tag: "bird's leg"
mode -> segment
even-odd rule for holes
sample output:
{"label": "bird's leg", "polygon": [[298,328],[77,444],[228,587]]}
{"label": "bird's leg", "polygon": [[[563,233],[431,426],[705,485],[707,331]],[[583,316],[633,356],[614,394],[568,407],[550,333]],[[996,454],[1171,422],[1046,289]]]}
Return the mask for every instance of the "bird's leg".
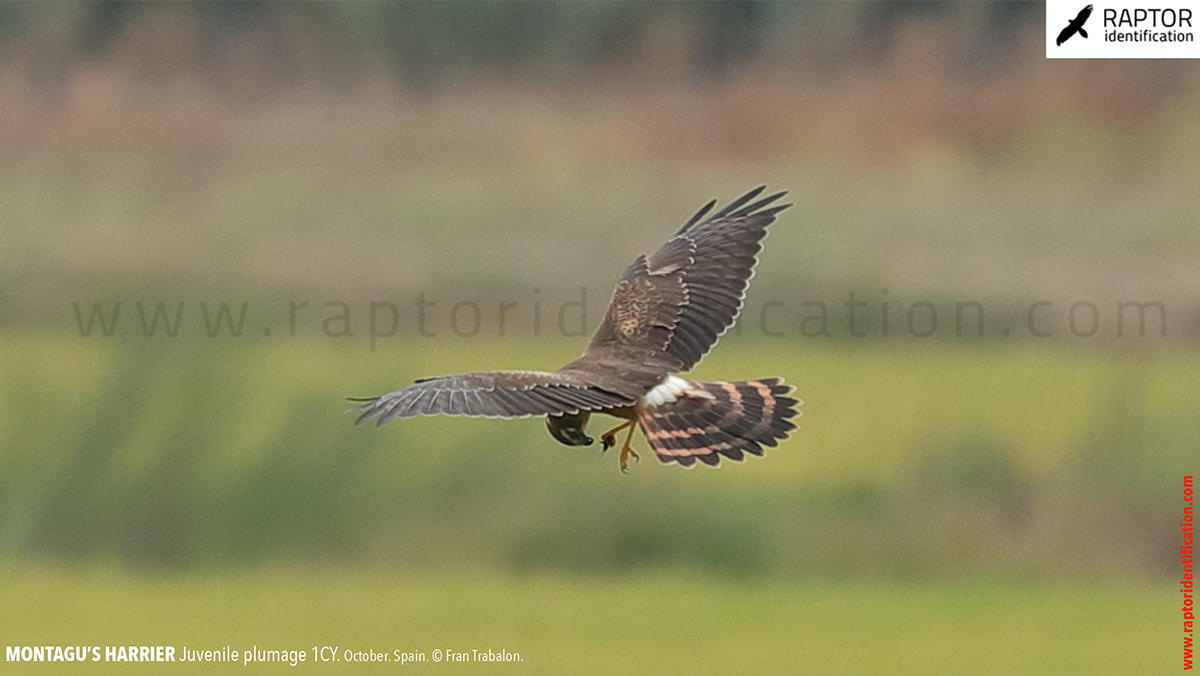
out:
{"label": "bird's leg", "polygon": [[631,445],[634,432],[636,428],[633,424],[633,420],[629,422],[629,431],[619,457],[620,467],[622,473],[628,473],[628,459],[631,457],[640,463],[640,456],[634,450]]}
{"label": "bird's leg", "polygon": [[602,446],[602,451],[606,451],[615,445],[615,435],[622,430],[633,425],[634,421],[630,420],[606,432],[601,436]]}

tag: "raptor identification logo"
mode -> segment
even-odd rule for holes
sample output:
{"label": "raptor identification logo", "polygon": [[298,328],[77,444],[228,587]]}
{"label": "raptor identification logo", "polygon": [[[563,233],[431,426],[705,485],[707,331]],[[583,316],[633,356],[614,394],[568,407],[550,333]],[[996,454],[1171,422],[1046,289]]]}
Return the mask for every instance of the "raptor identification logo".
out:
{"label": "raptor identification logo", "polygon": [[1200,58],[1200,0],[1100,0],[1092,2],[1085,0],[1046,0],[1046,57],[1059,59]]}

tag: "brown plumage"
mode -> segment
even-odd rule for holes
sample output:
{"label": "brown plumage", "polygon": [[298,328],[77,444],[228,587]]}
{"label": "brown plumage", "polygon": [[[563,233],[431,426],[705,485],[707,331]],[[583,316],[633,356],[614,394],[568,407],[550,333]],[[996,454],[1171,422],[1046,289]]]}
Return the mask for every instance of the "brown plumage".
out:
{"label": "brown plumage", "polygon": [[693,369],[737,318],[768,227],[789,204],[777,204],[783,192],[759,198],[765,187],[758,187],[710,215],[716,200],[707,203],[670,239],[651,254],[639,256],[619,278],[606,314],[582,356],[554,372],[522,371],[479,372],[424,379],[387,395],[359,400],[357,424],[373,418],[380,425],[392,419],[437,414],[509,418],[545,415],[551,435],[566,445],[592,444],[584,429],[593,411],[628,420],[601,436],[605,450],[614,444],[617,430],[630,429],[620,456],[622,470],[636,454],[630,444],[634,423],[640,426],[661,461],[691,467],[698,461],[716,467],[722,457],[741,461],[746,453],[762,455],[762,446],[774,446],[791,431],[800,401],[787,396],[793,389],[777,379],[730,383],[689,381],[672,375]]}
{"label": "brown plumage", "polygon": [[638,420],[647,439],[661,461],[691,467],[698,460],[710,466],[719,466],[722,457],[739,462],[743,461],[746,453],[757,456],[763,456],[763,446],[774,447],[796,426],[789,419],[798,414],[799,401],[788,396],[794,389],[777,378],[746,382],[689,382],[696,394],[679,398],[674,402],[654,407],[642,407]]}

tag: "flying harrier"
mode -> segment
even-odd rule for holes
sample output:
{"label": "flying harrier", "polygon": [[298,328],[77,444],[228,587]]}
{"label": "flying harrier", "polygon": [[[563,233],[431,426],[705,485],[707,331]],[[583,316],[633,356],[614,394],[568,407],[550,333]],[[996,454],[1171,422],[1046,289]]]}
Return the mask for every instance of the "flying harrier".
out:
{"label": "flying harrier", "polygon": [[703,382],[674,375],[690,370],[708,353],[739,314],[768,227],[789,204],[776,204],[784,191],[757,200],[764,186],[754,189],[712,214],[716,199],[705,205],[670,239],[650,255],[639,255],[620,277],[603,320],[581,357],[554,372],[522,371],[475,372],[417,380],[413,385],[379,397],[359,400],[357,424],[376,417],[378,426],[395,418],[442,414],[495,418],[521,418],[544,414],[550,434],[564,445],[582,446],[594,443],[584,430],[592,413],[603,413],[626,421],[601,435],[603,451],[615,445],[616,434],[628,429],[619,458],[621,470],[627,472],[629,460],[639,458],[631,445],[635,426],[639,426],[661,462],[692,468],[698,461],[716,468],[724,458],[742,462],[746,453],[762,457],[764,446],[773,447],[796,427],[791,421],[802,401],[786,396],[794,390],[779,378],[733,382]]}
{"label": "flying harrier", "polygon": [[1082,28],[1093,11],[1093,5],[1089,4],[1082,9],[1077,15],[1058,35],[1056,41],[1056,45],[1060,46],[1077,32],[1084,38],[1088,38],[1088,33]]}

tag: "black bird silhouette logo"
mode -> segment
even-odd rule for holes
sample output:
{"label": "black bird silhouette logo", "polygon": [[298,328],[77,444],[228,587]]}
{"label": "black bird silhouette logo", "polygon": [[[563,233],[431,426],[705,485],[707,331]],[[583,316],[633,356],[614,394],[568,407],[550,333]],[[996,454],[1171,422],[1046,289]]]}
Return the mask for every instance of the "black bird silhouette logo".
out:
{"label": "black bird silhouette logo", "polygon": [[1066,27],[1058,34],[1056,41],[1056,45],[1060,46],[1078,32],[1084,38],[1088,37],[1087,31],[1082,28],[1093,11],[1093,5],[1089,4],[1082,9],[1074,19],[1070,21]]}

